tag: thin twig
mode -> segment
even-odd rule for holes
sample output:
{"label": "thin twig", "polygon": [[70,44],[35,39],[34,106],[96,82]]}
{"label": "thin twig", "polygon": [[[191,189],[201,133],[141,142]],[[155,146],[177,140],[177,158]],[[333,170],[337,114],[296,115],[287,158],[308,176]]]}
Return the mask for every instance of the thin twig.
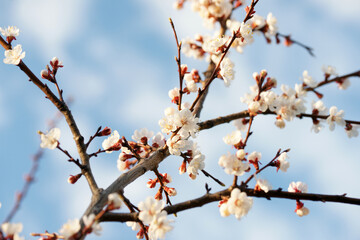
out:
{"label": "thin twig", "polygon": [[180,86],[179,95],[178,109],[179,111],[181,110],[181,106],[183,93],[183,83],[184,75],[182,74],[181,61],[181,42],[179,43],[177,34],[175,28],[174,24],[171,18],[169,18],[170,23],[174,33],[174,35],[176,42],[178,55],[175,59],[177,63],[178,67],[179,77],[179,82]]}

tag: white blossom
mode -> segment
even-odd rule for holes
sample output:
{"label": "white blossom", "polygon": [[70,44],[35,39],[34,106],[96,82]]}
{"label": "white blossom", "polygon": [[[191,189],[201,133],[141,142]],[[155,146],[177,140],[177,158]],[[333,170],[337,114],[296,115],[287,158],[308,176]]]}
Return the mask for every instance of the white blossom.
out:
{"label": "white blossom", "polygon": [[244,150],[245,149],[239,149],[236,153],[236,157],[240,160],[246,159],[245,158],[246,154]]}
{"label": "white blossom", "polygon": [[197,154],[191,161],[187,168],[187,173],[189,174],[190,178],[195,179],[198,174],[199,169],[200,170],[203,170],[205,166],[204,160],[205,158],[205,156],[201,154]]}
{"label": "white blossom", "polygon": [[225,172],[228,174],[232,175],[241,176],[245,173],[245,171],[249,169],[249,164],[238,159],[235,155],[231,155],[229,152],[227,155],[222,155],[219,159],[218,164],[222,167],[223,167]]}
{"label": "white blossom", "polygon": [[125,223],[127,224],[126,225],[132,228],[133,231],[139,231],[141,227],[140,228],[140,224],[137,222],[133,222],[129,221]]}
{"label": "white blossom", "polygon": [[53,128],[46,134],[43,133],[39,131],[38,133],[40,134],[41,138],[41,142],[40,147],[43,148],[55,149],[58,145],[58,140],[60,139],[61,133],[60,129],[58,128]]}
{"label": "white blossom", "polygon": [[[163,119],[159,120],[159,126],[160,126],[163,133],[169,134],[171,132],[175,131],[177,127],[175,124],[175,121],[173,115],[169,115],[171,114],[167,115]],[[168,110],[172,109],[174,108],[168,108]]]}
{"label": "white blossom", "polygon": [[119,209],[122,205],[122,200],[119,194],[115,192],[108,195],[108,202],[109,206],[111,203],[114,209]]}
{"label": "white blossom", "polygon": [[296,96],[300,98],[302,97],[306,97],[307,93],[308,92],[304,90],[303,84],[295,84],[295,89],[294,87],[296,94]]}
{"label": "white blossom", "polygon": [[234,126],[238,129],[236,130],[243,131],[247,131],[248,127],[247,124],[248,123],[244,124],[243,119],[236,119],[238,120],[234,120],[233,122]]}
{"label": "white blossom", "polygon": [[187,73],[184,75],[184,79],[186,83],[186,88],[191,92],[197,92],[198,90],[198,88],[195,81],[194,81],[191,73]]}
{"label": "white blossom", "polygon": [[288,192],[296,192],[307,193],[308,189],[307,185],[304,183],[299,181],[297,182],[291,182],[288,188]]}
{"label": "white blossom", "polygon": [[18,65],[20,62],[25,56],[25,52],[22,52],[22,46],[19,44],[17,45],[11,49],[5,51],[5,59],[2,61],[6,64],[9,64]]}
{"label": "white blossom", "polygon": [[170,90],[169,90],[168,94],[170,98],[173,101],[180,96],[180,93],[178,88],[176,87],[174,88]]}
{"label": "white blossom", "polygon": [[230,215],[230,213],[228,209],[228,205],[227,202],[225,202],[221,204],[220,207],[219,212],[220,210],[220,214],[222,217],[226,217]]}
{"label": "white blossom", "polygon": [[132,137],[133,140],[139,142],[137,143],[141,143],[143,138],[146,138],[146,142],[147,141],[153,137],[154,133],[151,131],[150,132],[147,128],[143,128],[140,130],[136,130],[134,131],[134,135]]}
{"label": "white blossom", "polygon": [[348,127],[348,125],[345,129],[346,133],[349,138],[356,137],[359,135],[358,128],[360,127],[357,125],[351,125],[351,127]]}
{"label": "white blossom", "polygon": [[256,183],[256,187],[257,186],[266,193],[270,190],[272,189],[272,187],[268,181],[264,179],[257,179]]}
{"label": "white blossom", "polygon": [[140,211],[139,215],[139,219],[145,224],[151,224],[151,223],[156,215],[160,213],[164,207],[165,206],[165,202],[163,201],[158,201],[151,197],[147,197],[145,201],[138,204],[138,207]]}
{"label": "white blossom", "polygon": [[289,167],[290,167],[290,163],[286,160],[288,157],[287,153],[285,152],[284,152],[279,156],[278,160],[277,158],[279,164],[278,169],[279,169],[284,172],[286,172]]}
{"label": "white blossom", "polygon": [[203,50],[210,53],[215,54],[221,53],[221,47],[223,47],[225,45],[229,38],[227,37],[216,37],[218,38],[211,39],[204,41],[203,45],[202,46]]}
{"label": "white blossom", "polygon": [[231,195],[227,203],[228,210],[230,214],[234,214],[237,219],[240,220],[241,218],[242,217],[246,215],[251,208],[253,203],[253,199],[249,197],[248,198],[246,192],[242,192],[237,188],[236,188],[232,190]]}
{"label": "white blossom", "polygon": [[281,118],[277,119],[276,118],[275,124],[278,128],[282,129],[285,128],[285,124],[286,125],[284,120]]}
{"label": "white blossom", "polygon": [[302,208],[298,209],[296,209],[296,214],[301,217],[304,216],[308,215],[310,211],[309,210],[309,209],[303,206]]}
{"label": "white blossom", "polygon": [[250,162],[256,162],[260,161],[260,160],[262,156],[263,155],[259,152],[254,151],[254,153],[253,151],[250,155],[249,153],[248,160]]}
{"label": "white blossom", "polygon": [[[115,130],[110,136],[103,141],[102,146],[104,150],[106,150],[112,147],[116,144],[117,144],[120,138],[120,136],[117,130]],[[112,151],[106,151],[106,153],[110,153],[114,151]]]}
{"label": "white blossom", "polygon": [[5,37],[15,37],[19,36],[19,29],[15,26],[7,26],[9,27],[2,29],[4,28],[0,28],[0,30],[1,34]]}
{"label": "white blossom", "polygon": [[192,57],[196,59],[202,59],[204,56],[204,52],[202,48],[195,43],[196,42],[190,39],[191,38],[187,38],[182,40],[181,51],[188,57]]}
{"label": "white blossom", "polygon": [[84,223],[84,224],[87,228],[91,228],[91,231],[96,235],[100,236],[101,234],[102,228],[98,222],[99,221],[95,221],[95,217],[96,217],[94,213],[93,213],[88,216],[84,215],[82,219]]}
{"label": "white blossom", "polygon": [[151,223],[150,224],[148,231],[149,231],[149,235],[150,239],[154,240],[157,239],[165,239],[165,234],[173,229],[173,227],[169,224],[173,221],[167,219],[167,212],[165,211],[161,211],[161,212],[155,215]]}
{"label": "white blossom", "polygon": [[60,234],[65,237],[65,240],[67,240],[71,238],[71,236],[72,236],[78,232],[81,228],[79,219],[75,219],[71,220],[67,220],[69,221],[62,226],[62,227],[59,231]]}
{"label": "white blossom", "polygon": [[314,109],[317,113],[317,115],[326,115],[327,113],[327,109],[323,102],[320,100],[316,101],[317,102],[313,101],[312,104],[312,108],[314,113]]}
{"label": "white blossom", "polygon": [[226,57],[227,58],[224,58],[220,64],[220,72],[219,72],[222,77],[224,81],[224,83],[226,87],[230,86],[230,80],[231,82],[234,78],[235,71],[233,70],[234,66],[234,65],[230,59]]}
{"label": "white blossom", "polygon": [[268,26],[268,31],[266,32],[266,36],[268,37],[272,36],[276,36],[274,35],[276,34],[278,29],[277,24],[277,20],[273,15],[271,12],[267,14],[266,22]]}
{"label": "white blossom", "polygon": [[327,66],[323,65],[322,67],[322,71],[326,74],[330,76],[332,76],[330,75],[336,76],[338,75],[336,71],[336,68],[332,66],[328,65]]}
{"label": "white blossom", "polygon": [[240,31],[241,35],[247,43],[251,43],[253,40],[253,36],[252,36],[253,34],[251,25],[247,23],[242,22],[240,27]]}
{"label": "white blossom", "polygon": [[25,238],[23,237],[21,237],[17,234],[16,233],[13,237],[13,240],[25,240]]}
{"label": "white blossom", "polygon": [[166,143],[165,137],[159,132],[154,136],[153,136],[152,140],[152,144],[153,146],[156,145],[158,147],[163,147]]}
{"label": "white blossom", "polygon": [[264,17],[261,16],[257,14],[254,14],[253,18],[252,18],[248,21],[250,22],[252,26],[256,27],[256,29],[260,29],[265,26],[266,23]]}
{"label": "white blossom", "polygon": [[19,233],[23,230],[23,224],[21,223],[12,223],[6,222],[1,225],[1,229],[4,235],[7,236],[12,236]]}
{"label": "white blossom", "polygon": [[341,81],[337,82],[338,84],[338,88],[341,90],[346,90],[351,84],[349,79],[347,78],[343,79]]}
{"label": "white blossom", "polygon": [[226,144],[231,145],[235,145],[239,143],[242,139],[241,136],[241,132],[238,130],[237,130],[233,131],[233,132],[229,134],[224,137],[223,136],[223,140]]}
{"label": "white blossom", "polygon": [[255,101],[251,102],[248,106],[248,109],[250,113],[255,114],[259,111],[260,105],[261,104],[257,101]]}
{"label": "white blossom", "polygon": [[187,150],[188,146],[188,141],[184,139],[180,139],[182,138],[178,135],[176,135],[170,139],[167,140],[167,143],[166,143],[169,148],[169,150],[170,154],[180,156],[181,152]]}
{"label": "white blossom", "polygon": [[330,114],[326,120],[329,125],[329,129],[332,131],[333,131],[335,127],[335,123],[336,123],[341,126],[345,126],[345,120],[343,119],[344,111],[342,110],[338,111],[337,107],[336,106],[332,106],[329,111]]}
{"label": "white blossom", "polygon": [[309,75],[307,70],[306,69],[303,73],[303,77],[302,79],[304,83],[308,86],[312,88],[316,87],[319,84],[310,76]]}
{"label": "white blossom", "polygon": [[179,133],[183,138],[187,138],[190,134],[194,139],[196,137],[195,133],[197,132],[199,128],[198,123],[199,122],[199,118],[195,117],[193,114],[188,108],[184,108],[179,112],[174,115],[174,122],[177,127],[181,127]]}

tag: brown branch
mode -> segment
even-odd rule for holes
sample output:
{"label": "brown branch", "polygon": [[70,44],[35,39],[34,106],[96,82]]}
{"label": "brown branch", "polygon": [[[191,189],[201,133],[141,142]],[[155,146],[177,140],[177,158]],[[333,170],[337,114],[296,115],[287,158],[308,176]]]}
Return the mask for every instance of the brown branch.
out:
{"label": "brown branch", "polygon": [[[98,135],[102,128],[101,125],[97,130],[95,134],[89,138],[88,142],[85,144],[86,150],[90,144],[95,138],[99,136],[100,135]],[[90,155],[89,156],[90,158]]]}
{"label": "brown branch", "polygon": [[215,181],[215,182],[224,187],[226,185],[218,179],[211,175],[211,174],[204,170],[201,170],[203,174],[207,177],[209,177]]}
{"label": "brown branch", "polygon": [[[34,156],[33,154],[32,161],[33,161],[32,166],[28,174],[26,174],[25,181],[25,182],[21,191],[17,194],[16,199],[16,200],[13,207],[3,222],[11,222],[12,219],[16,213],[20,208],[20,206],[28,192],[31,185],[32,184],[33,184],[35,179],[35,175],[38,169],[40,159],[42,158],[44,152],[43,148],[39,148]],[[61,116],[58,111],[53,118],[48,122],[48,129],[54,128],[61,119]],[[69,103],[73,100],[69,99]]]}
{"label": "brown branch", "polygon": [[[93,175],[91,170],[89,161],[89,157],[86,152],[86,147],[84,143],[84,139],[80,132],[74,119],[71,112],[65,102],[60,101],[48,87],[46,84],[42,83],[40,79],[29,69],[23,61],[21,61],[18,66],[29,78],[46,96],[56,107],[64,116],[69,127],[72,133],[74,140],[76,144],[79,155],[82,162],[82,165],[87,166],[81,171],[86,178],[89,186],[93,195],[99,195],[99,189]],[[0,36],[0,42],[3,47],[7,50],[8,45],[4,44],[5,40]]]}
{"label": "brown branch", "polygon": [[[293,200],[307,200],[311,201],[332,202],[349,204],[356,205],[360,205],[360,198],[354,198],[346,197],[346,194],[338,195],[330,195],[311,193],[299,193],[282,191],[281,189],[275,190],[271,190],[267,193],[260,191],[256,191],[250,188],[245,188],[241,190],[249,196],[260,198],[264,198],[268,199],[275,198],[279,198]],[[206,194],[201,197],[180,203],[165,207],[164,210],[169,214],[177,213],[186,210],[191,209],[205,205],[209,203],[218,201],[222,200],[222,197],[229,197],[232,189],[227,189],[211,194]],[[107,213],[99,220],[105,222],[117,222],[136,221],[137,214],[111,213]]]}
{"label": "brown branch", "polygon": [[228,123],[234,120],[242,118],[245,118],[250,116],[248,110],[247,110],[240,112],[231,114],[224,116],[216,117],[218,118],[208,120],[198,123],[199,127],[199,131],[209,129],[221,124]]}
{"label": "brown branch", "polygon": [[7,216],[4,220],[3,223],[7,222],[11,222],[12,219],[16,213],[20,208],[21,203],[27,194],[31,184],[34,182],[35,176],[36,173],[38,169],[39,161],[41,158],[43,154],[43,149],[41,148],[40,147],[36,154],[32,157],[33,163],[30,172],[26,175],[25,180],[25,182],[22,189],[20,193],[16,194],[16,199],[15,203],[13,207]]}
{"label": "brown branch", "polygon": [[159,149],[149,157],[141,160],[138,164],[127,172],[122,174],[106,189],[101,192],[97,197],[93,198],[91,203],[83,215],[88,215],[92,213],[98,214],[101,210],[106,204],[108,195],[113,192],[123,192],[125,187],[147,172],[155,169],[164,159],[170,155],[168,149]]}
{"label": "brown branch", "polygon": [[[237,119],[246,118],[250,116],[248,110],[244,110],[244,111],[227,115],[226,116],[222,116],[202,122],[198,123],[199,127],[199,131],[209,129],[221,124],[228,123],[232,121]],[[329,115],[316,115],[303,113],[296,116],[300,119],[304,117],[310,118],[314,118],[327,119]],[[347,123],[360,125],[360,121],[350,120],[346,120],[345,118],[345,122]],[[276,113],[270,111],[266,111],[258,114],[267,115],[276,115]]]}

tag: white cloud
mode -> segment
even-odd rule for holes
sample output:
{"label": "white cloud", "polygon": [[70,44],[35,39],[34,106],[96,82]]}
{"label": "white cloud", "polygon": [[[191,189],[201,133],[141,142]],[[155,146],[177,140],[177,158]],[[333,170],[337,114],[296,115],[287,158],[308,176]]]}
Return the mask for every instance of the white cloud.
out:
{"label": "white cloud", "polygon": [[33,43],[37,43],[41,53],[48,58],[49,54],[52,54],[62,52],[64,46],[81,32],[86,23],[88,10],[89,1],[81,0],[74,1],[70,0],[57,1],[37,0],[33,0],[31,1],[15,1],[12,7],[11,14],[19,24],[21,30]]}
{"label": "white cloud", "polygon": [[358,20],[360,19],[360,2],[357,0],[344,0],[340,1],[336,0],[320,0],[316,1],[311,1],[312,6],[314,4],[318,6],[322,10],[329,10],[334,18],[344,21],[345,20],[349,21]]}

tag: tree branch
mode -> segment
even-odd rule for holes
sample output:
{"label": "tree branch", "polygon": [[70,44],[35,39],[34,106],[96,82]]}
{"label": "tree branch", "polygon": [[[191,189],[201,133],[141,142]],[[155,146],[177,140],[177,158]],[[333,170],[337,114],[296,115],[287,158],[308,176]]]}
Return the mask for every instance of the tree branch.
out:
{"label": "tree branch", "polygon": [[[356,205],[360,205],[360,198],[354,198],[346,197],[346,194],[338,195],[329,195],[310,193],[299,193],[282,191],[281,189],[277,190],[272,190],[267,193],[260,191],[256,191],[250,188],[246,188],[241,191],[245,192],[249,196],[260,198],[265,198],[271,200],[271,198],[278,198],[296,200],[307,200],[311,201],[332,202],[349,204]],[[228,189],[211,194],[206,194],[201,197],[165,207],[164,209],[168,214],[172,214],[202,206],[212,202],[214,202],[222,200],[222,197],[229,197],[232,189]],[[117,222],[136,221],[138,213],[107,213],[99,220],[105,222]]]}
{"label": "tree branch", "polygon": [[[93,195],[97,195],[99,193],[99,189],[93,175],[91,170],[89,161],[89,157],[86,152],[86,147],[84,143],[84,139],[80,132],[74,119],[68,107],[65,102],[60,101],[49,88],[46,84],[42,83],[40,79],[29,69],[23,61],[21,61],[18,66],[29,78],[46,96],[56,107],[64,116],[67,123],[72,133],[82,164],[86,167],[81,171],[86,178],[89,186]],[[7,50],[9,46],[4,39],[0,35],[0,42],[3,47]]]}

